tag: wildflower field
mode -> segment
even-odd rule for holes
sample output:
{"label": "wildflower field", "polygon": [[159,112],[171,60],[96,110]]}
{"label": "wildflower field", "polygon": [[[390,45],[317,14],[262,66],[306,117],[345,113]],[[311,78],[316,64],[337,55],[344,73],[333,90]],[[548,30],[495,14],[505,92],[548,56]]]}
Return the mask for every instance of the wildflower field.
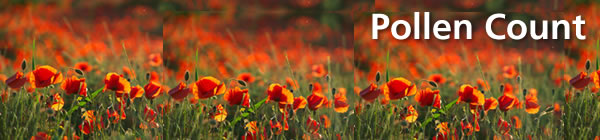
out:
{"label": "wildflower field", "polygon": [[[235,0],[167,1],[15,1],[0,2],[0,93],[0,137],[7,139],[264,139],[570,139],[600,139],[600,44],[600,2],[591,0],[557,1],[552,2],[491,0],[487,1],[395,1],[391,0],[359,1],[330,0],[252,1]],[[371,38],[371,12],[387,13],[394,19],[412,19],[412,11],[431,11],[433,19],[470,19],[476,23],[485,22],[485,16],[498,11],[508,12],[508,19],[573,19],[580,14],[587,22],[583,30],[587,40],[494,40],[487,38],[451,40],[396,40],[387,32],[381,32],[377,40]],[[486,36],[481,24],[475,24],[474,36]],[[501,22],[492,28],[505,29],[507,24]]]}

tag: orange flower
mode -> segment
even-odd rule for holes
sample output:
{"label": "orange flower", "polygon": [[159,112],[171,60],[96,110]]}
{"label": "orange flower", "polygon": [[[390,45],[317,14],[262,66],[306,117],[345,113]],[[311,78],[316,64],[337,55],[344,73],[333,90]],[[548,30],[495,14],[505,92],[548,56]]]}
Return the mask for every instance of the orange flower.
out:
{"label": "orange flower", "polygon": [[590,74],[590,76],[591,78],[595,88],[600,88],[600,70],[597,71]]}
{"label": "orange flower", "polygon": [[441,122],[443,123],[439,123],[436,127],[437,134],[433,137],[433,140],[447,140],[449,135],[448,134],[448,133],[450,129],[448,127],[448,122]]}
{"label": "orange flower", "polygon": [[409,107],[406,107],[401,115],[402,119],[408,122],[408,123],[412,123],[416,121],[418,117],[418,113],[415,108],[411,105],[407,106]]}
{"label": "orange flower", "polygon": [[484,111],[486,112],[490,110],[493,110],[497,108],[498,102],[494,97],[489,97],[491,98],[487,98],[485,101],[484,106]]}
{"label": "orange flower", "polygon": [[84,72],[88,72],[91,71],[92,68],[91,67],[87,62],[78,62],[80,63],[76,63],[74,67],[76,69],[78,69]]}
{"label": "orange flower", "polygon": [[379,88],[376,87],[378,86],[373,83],[372,82],[369,86],[361,91],[360,92],[360,96],[365,100],[369,102],[371,102],[375,100],[379,95],[383,93],[383,90]]}
{"label": "orange flower", "polygon": [[314,110],[316,110],[322,107],[326,101],[327,99],[323,94],[316,92],[315,92],[311,94],[311,95],[307,97],[308,105],[309,109]]}
{"label": "orange flower", "polygon": [[507,111],[511,109],[517,104],[518,100],[515,96],[509,93],[504,93],[503,96],[499,97],[498,99],[500,110],[505,111]]}
{"label": "orange flower", "polygon": [[108,73],[105,78],[104,80],[105,86],[103,90],[104,91],[107,89],[114,90],[117,95],[121,94],[129,93],[131,90],[130,84],[128,80],[123,77],[122,75],[118,75],[115,73]]}
{"label": "orange flower", "polygon": [[326,75],[327,73],[327,71],[325,69],[323,64],[319,64],[317,65],[313,65],[312,68],[312,75],[315,77],[322,77]]}
{"label": "orange flower", "polygon": [[227,110],[225,110],[223,106],[220,104],[218,104],[215,109],[214,112],[211,113],[211,116],[215,121],[220,122],[224,121],[226,119],[227,115]]}
{"label": "orange flower", "polygon": [[478,87],[480,87],[483,89],[481,90],[488,91],[490,88],[489,83],[481,79],[477,79],[477,83]]}
{"label": "orange flower", "polygon": [[287,77],[286,80],[286,84],[290,86],[291,88],[291,89],[295,90],[298,89],[298,85],[297,81],[296,81],[289,77]]}
{"label": "orange flower", "polygon": [[329,128],[331,126],[329,118],[324,114],[322,115],[321,115],[320,119],[322,125],[323,123],[324,128]]}
{"label": "orange flower", "polygon": [[96,118],[93,110],[87,110],[82,116],[84,119],[83,123],[78,126],[80,130],[83,134],[90,134],[94,130]]}
{"label": "orange flower", "polygon": [[207,76],[209,77],[204,77],[200,79],[192,85],[192,93],[197,97],[195,98],[204,99],[209,98],[213,96],[222,94],[224,93],[226,89],[225,85],[215,78],[213,77]]}
{"label": "orange flower", "polygon": [[522,125],[522,124],[520,120],[517,116],[515,116],[511,117],[511,119],[512,123],[516,129],[520,129]]}
{"label": "orange flower", "polygon": [[518,74],[514,66],[512,65],[508,66],[504,66],[503,69],[503,76],[506,78],[513,78],[517,76]]}
{"label": "orange flower", "polygon": [[238,87],[233,88],[235,89],[230,89],[229,91],[225,93],[223,97],[225,101],[226,101],[232,106],[237,105],[241,105],[245,107],[249,107],[250,103],[249,105],[250,97],[249,99],[248,89],[243,89],[243,90]]}
{"label": "orange flower", "polygon": [[145,96],[146,98],[151,100],[157,97],[161,94],[163,90],[161,85],[159,83],[152,81],[151,82],[144,86]]}
{"label": "orange flower", "polygon": [[131,87],[131,91],[129,97],[129,98],[133,100],[133,99],[142,97],[144,92],[143,88],[141,86],[137,85],[138,86]]}
{"label": "orange flower", "polygon": [[349,108],[349,104],[347,102],[346,93],[344,89],[342,93],[342,90],[340,90],[340,92],[334,95],[334,110],[339,113],[346,113]]}
{"label": "orange flower", "polygon": [[278,102],[280,104],[293,104],[294,100],[293,95],[285,86],[282,86],[278,84],[271,84],[268,89],[267,92],[268,96],[267,98],[267,102],[272,101]]}
{"label": "orange flower", "polygon": [[416,95],[414,99],[415,99],[415,101],[419,102],[421,106],[432,106],[438,108],[442,107],[441,106],[441,102],[439,92],[441,91],[437,90],[433,90],[433,92],[430,88],[426,88],[426,90],[422,90],[418,93]]}
{"label": "orange flower", "polygon": [[445,83],[446,79],[447,78],[444,78],[442,74],[434,74],[430,75],[428,79],[429,81],[433,81],[438,84],[442,84]]}
{"label": "orange flower", "polygon": [[152,53],[154,54],[150,54],[148,58],[150,60],[149,64],[152,66],[160,66],[162,64],[162,60],[163,61],[161,56],[160,53]]}
{"label": "orange flower", "polygon": [[307,101],[303,96],[299,96],[299,97],[294,98],[293,105],[293,110],[296,111],[298,109],[306,108],[305,107],[307,103]]}
{"label": "orange flower", "polygon": [[254,82],[255,78],[249,73],[242,73],[238,75],[237,79],[240,80],[244,81],[248,83],[250,83]]}
{"label": "orange flower", "polygon": [[66,94],[70,95],[71,94],[78,94],[82,96],[87,96],[87,85],[85,82],[85,78],[82,78],[80,79],[75,76],[70,77],[72,78],[66,78],[64,82],[61,85],[61,87],[64,91],[65,89]]}
{"label": "orange flower", "polygon": [[569,81],[570,84],[577,89],[583,89],[585,87],[592,81],[590,77],[588,77],[586,72],[580,72],[579,74],[575,76],[571,79]]}
{"label": "orange flower", "polygon": [[484,95],[477,89],[468,84],[466,85],[462,85],[458,93],[459,95],[458,102],[456,103],[464,102],[474,106],[484,105],[485,101],[484,100]]}
{"label": "orange flower", "polygon": [[416,85],[413,84],[408,80],[404,78],[395,78],[391,80],[385,85],[384,86],[384,94],[387,94],[391,100],[395,100],[403,98],[409,96],[415,95],[417,90]]}
{"label": "orange flower", "polygon": [[537,90],[535,89],[530,89],[529,92],[530,93],[526,95],[525,100],[526,112],[530,114],[534,114],[538,112],[540,108],[540,106],[538,104],[537,94]]}
{"label": "orange flower", "polygon": [[177,86],[169,90],[168,94],[174,99],[177,101],[182,101],[191,91],[191,89],[190,88],[186,88],[186,84],[182,82],[180,82]]}
{"label": "orange flower", "polygon": [[48,104],[48,108],[49,106],[52,110],[57,111],[61,110],[64,105],[64,101],[61,96],[57,93],[56,93],[51,96],[53,98],[50,98]]}
{"label": "orange flower", "polygon": [[6,85],[13,89],[18,89],[22,87],[28,80],[28,78],[24,76],[25,75],[21,72],[16,72],[16,73],[5,81]]}
{"label": "orange flower", "polygon": [[61,82],[63,78],[61,73],[59,72],[54,68],[50,66],[46,65],[39,67],[32,71],[29,75],[29,81],[31,84],[32,88],[43,88],[48,86],[52,84],[56,84]]}

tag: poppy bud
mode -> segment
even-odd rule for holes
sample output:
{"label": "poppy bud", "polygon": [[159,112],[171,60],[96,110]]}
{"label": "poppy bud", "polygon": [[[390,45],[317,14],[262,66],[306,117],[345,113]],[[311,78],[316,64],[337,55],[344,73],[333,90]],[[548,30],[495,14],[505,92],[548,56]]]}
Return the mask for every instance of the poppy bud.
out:
{"label": "poppy bud", "polygon": [[24,71],[26,68],[27,65],[26,62],[27,64],[26,59],[23,59],[22,63],[21,64],[21,69]]}
{"label": "poppy bud", "polygon": [[591,63],[589,59],[587,59],[585,65],[586,70],[589,70],[591,66]]}
{"label": "poppy bud", "polygon": [[330,78],[329,74],[327,74],[325,78],[328,83],[330,79]]}
{"label": "poppy bud", "polygon": [[521,79],[521,77],[519,76],[517,76],[517,83],[520,83]]}
{"label": "poppy bud", "polygon": [[379,70],[376,74],[376,78],[375,76],[376,82],[378,82],[380,81],[380,73]]}
{"label": "poppy bud", "polygon": [[504,91],[504,85],[500,85],[500,92],[503,93]]}
{"label": "poppy bud", "polygon": [[336,92],[336,88],[332,88],[332,94],[335,94]]}
{"label": "poppy bud", "polygon": [[555,89],[552,89],[551,92],[553,96],[555,92]]}
{"label": "poppy bud", "polygon": [[188,81],[190,77],[190,74],[188,70],[187,69],[184,75],[185,82],[186,81]]}
{"label": "poppy bud", "polygon": [[313,89],[313,85],[311,84],[309,84],[309,91],[313,92],[312,91]]}
{"label": "poppy bud", "polygon": [[523,95],[525,96],[527,93],[527,89],[523,89]]}
{"label": "poppy bud", "polygon": [[432,86],[437,88],[438,87],[437,83],[436,83],[433,81],[428,81],[428,83]]}
{"label": "poppy bud", "polygon": [[83,71],[79,69],[75,69],[75,72],[78,74],[83,76],[84,75]]}
{"label": "poppy bud", "polygon": [[290,92],[293,93],[294,92],[293,89],[290,89]]}
{"label": "poppy bud", "polygon": [[151,73],[146,73],[146,80],[149,80],[151,75],[149,74]]}
{"label": "poppy bud", "polygon": [[247,85],[245,81],[241,80],[237,80],[237,81],[240,85],[245,86]]}

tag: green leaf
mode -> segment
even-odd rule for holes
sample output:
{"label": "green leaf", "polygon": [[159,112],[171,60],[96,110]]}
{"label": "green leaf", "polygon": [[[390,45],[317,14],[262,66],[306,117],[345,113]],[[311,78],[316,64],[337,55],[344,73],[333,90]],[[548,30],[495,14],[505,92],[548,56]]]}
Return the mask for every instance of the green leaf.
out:
{"label": "green leaf", "polygon": [[457,103],[458,99],[455,99],[455,100],[451,102],[444,106],[443,110],[447,110],[451,108],[451,107]]}
{"label": "green leaf", "polygon": [[84,101],[79,102],[78,105],[71,107],[71,109],[69,109],[67,117],[68,116],[69,116],[75,111],[81,107],[82,107],[88,103],[88,102],[92,102],[93,101],[92,99],[96,97],[103,89],[101,88],[97,90],[90,94],[90,96],[86,97],[84,100]]}
{"label": "green leaf", "polygon": [[266,98],[262,100],[252,106],[252,108],[248,109],[252,112],[255,112],[253,111],[257,109],[264,104],[266,102],[267,98]]}

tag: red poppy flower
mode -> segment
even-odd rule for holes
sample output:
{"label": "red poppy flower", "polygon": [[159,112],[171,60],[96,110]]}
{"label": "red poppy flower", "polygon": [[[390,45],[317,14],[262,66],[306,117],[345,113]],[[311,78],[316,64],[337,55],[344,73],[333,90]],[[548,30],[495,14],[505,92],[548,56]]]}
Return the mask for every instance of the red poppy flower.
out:
{"label": "red poppy flower", "polygon": [[512,118],[511,116],[511,121],[514,126],[516,129],[520,129],[522,126],[522,124],[519,118],[517,117],[519,116],[513,116]]}
{"label": "red poppy flower", "polygon": [[471,105],[476,106],[484,105],[485,101],[484,100],[484,95],[479,90],[475,88],[470,85],[462,85],[458,93],[459,95],[458,101],[457,103],[463,102],[468,103]]}
{"label": "red poppy flower", "polygon": [[116,73],[108,73],[105,78],[104,80],[105,86],[103,90],[104,91],[107,89],[115,91],[116,95],[128,93],[131,91],[131,87],[130,82],[121,75],[117,75]]}
{"label": "red poppy flower", "polygon": [[512,65],[508,66],[504,66],[503,69],[503,76],[506,78],[513,78],[517,76],[518,74],[514,66]]}
{"label": "red poppy flower", "polygon": [[308,105],[309,109],[314,110],[316,110],[322,107],[328,98],[323,95],[323,94],[315,92],[316,93],[313,93],[309,96],[307,97]]}
{"label": "red poppy flower", "polygon": [[47,65],[46,65],[39,67],[32,71],[29,75],[29,81],[31,84],[32,88],[43,88],[53,84],[56,84],[62,82],[63,76],[62,78],[62,74],[52,67]]}
{"label": "red poppy flower", "polygon": [[369,102],[371,102],[375,100],[379,95],[383,93],[383,90],[379,88],[373,83],[371,83],[368,87],[362,90],[359,95],[365,100]]}
{"label": "red poppy flower", "polygon": [[504,93],[503,96],[499,97],[498,100],[500,110],[505,111],[505,112],[511,109],[517,104],[518,100],[514,95],[508,93]]}
{"label": "red poppy flower", "polygon": [[387,83],[384,88],[384,94],[387,94],[391,100],[395,100],[403,98],[409,96],[415,95],[417,90],[416,85],[413,84],[408,80],[404,78],[394,78]]}
{"label": "red poppy flower", "polygon": [[315,133],[319,130],[320,124],[319,125],[318,121],[315,120],[310,117],[307,120],[306,125],[307,123],[307,131],[309,131],[311,133]]}
{"label": "red poppy flower", "polygon": [[450,132],[450,129],[448,127],[448,122],[442,122],[440,123],[436,126],[436,129],[437,133],[433,138],[433,140],[447,140],[449,135],[448,132]]}
{"label": "red poppy flower", "polygon": [[293,94],[284,86],[282,86],[278,84],[271,84],[268,89],[267,92],[268,96],[267,98],[267,102],[272,101],[278,102],[280,104],[293,104],[294,99],[293,98]]}
{"label": "red poppy flower", "polygon": [[92,68],[91,67],[87,62],[78,62],[80,63],[76,63],[74,67],[76,69],[78,69],[84,72],[88,72],[91,71]]}
{"label": "red poppy flower", "polygon": [[138,86],[131,87],[131,91],[129,97],[129,98],[133,100],[133,99],[142,97],[144,92],[143,88],[141,86],[137,85]]}
{"label": "red poppy flower", "polygon": [[588,77],[586,72],[582,72],[575,76],[571,79],[569,81],[570,84],[577,89],[582,89],[588,85],[592,80],[590,77]]}
{"label": "red poppy flower", "polygon": [[204,77],[200,79],[192,85],[192,93],[197,97],[195,98],[204,99],[209,98],[213,96],[218,95],[225,93],[226,88],[224,84],[220,81],[213,77],[207,76],[209,77]]}
{"label": "red poppy flower", "polygon": [[162,87],[159,83],[152,81],[151,82],[144,86],[145,96],[146,98],[151,100],[159,96],[163,91]]}
{"label": "red poppy flower", "polygon": [[498,102],[494,97],[489,97],[491,98],[487,98],[485,101],[484,106],[484,111],[486,112],[490,110],[493,110],[497,108]]}
{"label": "red poppy flower", "polygon": [[530,114],[534,114],[538,112],[540,108],[539,103],[538,105],[538,101],[537,94],[538,94],[536,89],[530,89],[528,94],[526,95],[525,100],[526,112]]}
{"label": "red poppy flower", "polygon": [[237,79],[240,80],[244,81],[248,83],[250,83],[254,82],[255,78],[249,73],[242,73],[238,75]]}
{"label": "red poppy flower", "polygon": [[5,83],[11,88],[14,89],[20,89],[28,80],[28,78],[21,72],[16,72],[15,74],[7,79],[6,79]]}
{"label": "red poppy flower", "polygon": [[235,89],[231,89],[225,93],[223,97],[225,101],[226,101],[232,106],[237,105],[241,105],[245,107],[249,107],[250,103],[250,98],[248,93],[248,89],[243,89],[243,90],[238,87],[233,88]]}
{"label": "red poppy flower", "polygon": [[52,96],[49,101],[47,105],[48,105],[48,107],[55,111],[58,111],[62,109],[64,105],[64,101],[62,97],[61,97],[59,93],[56,93],[50,96]]}
{"label": "red poppy flower", "polygon": [[38,132],[36,135],[31,137],[31,140],[51,140],[51,136],[44,132]]}
{"label": "red poppy flower", "polygon": [[212,111],[215,111],[211,113],[211,116],[215,121],[220,122],[224,121],[226,119],[227,115],[227,110],[225,110],[223,106],[220,104],[218,104],[215,109],[217,109]]}
{"label": "red poppy flower", "polygon": [[296,111],[296,110],[305,108],[306,104],[307,104],[307,100],[302,96],[300,96],[295,98],[294,97],[293,106],[293,110]]}
{"label": "red poppy flower", "polygon": [[329,128],[331,125],[329,118],[324,114],[322,116],[321,114],[320,121],[322,125],[323,123],[324,128]]}
{"label": "red poppy flower", "polygon": [[409,107],[404,108],[404,110],[401,114],[402,119],[409,123],[412,123],[416,121],[418,117],[418,113],[415,108],[411,105],[407,106]]}
{"label": "red poppy flower", "polygon": [[78,94],[82,96],[87,96],[87,85],[85,82],[85,78],[83,78],[79,79],[78,77],[74,76],[70,77],[72,78],[66,78],[64,82],[61,84],[61,88],[64,90],[65,90],[66,94]]}
{"label": "red poppy flower", "polygon": [[431,90],[430,88],[426,88],[426,90],[422,90],[418,93],[416,95],[414,99],[415,99],[415,101],[419,102],[421,106],[432,106],[438,108],[442,107],[441,106],[441,102],[439,92],[441,91],[437,90]]}
{"label": "red poppy flower", "polygon": [[191,89],[190,88],[186,88],[186,84],[182,82],[175,87],[169,90],[168,94],[174,99],[177,101],[180,101],[184,99],[191,91]]}
{"label": "red poppy flower", "polygon": [[161,65],[163,61],[161,56],[160,53],[152,53],[154,54],[150,54],[148,58],[150,60],[149,63],[152,66],[159,66]]}
{"label": "red poppy flower", "polygon": [[433,74],[429,76],[428,80],[430,81],[434,81],[436,83],[441,84],[445,83],[446,79],[447,78],[444,78],[442,74]]}
{"label": "red poppy flower", "polygon": [[319,64],[317,65],[313,65],[312,68],[312,75],[315,77],[322,77],[326,75],[327,73],[327,71],[325,69],[323,64]]}
{"label": "red poppy flower", "polygon": [[508,134],[508,132],[509,132],[511,128],[511,124],[510,123],[506,121],[501,118],[500,117],[497,124],[500,131],[498,132],[500,132],[504,135]]}
{"label": "red poppy flower", "polygon": [[334,95],[334,110],[339,113],[346,113],[349,108],[349,104],[347,102],[346,94],[345,90],[340,90],[340,92]]}

